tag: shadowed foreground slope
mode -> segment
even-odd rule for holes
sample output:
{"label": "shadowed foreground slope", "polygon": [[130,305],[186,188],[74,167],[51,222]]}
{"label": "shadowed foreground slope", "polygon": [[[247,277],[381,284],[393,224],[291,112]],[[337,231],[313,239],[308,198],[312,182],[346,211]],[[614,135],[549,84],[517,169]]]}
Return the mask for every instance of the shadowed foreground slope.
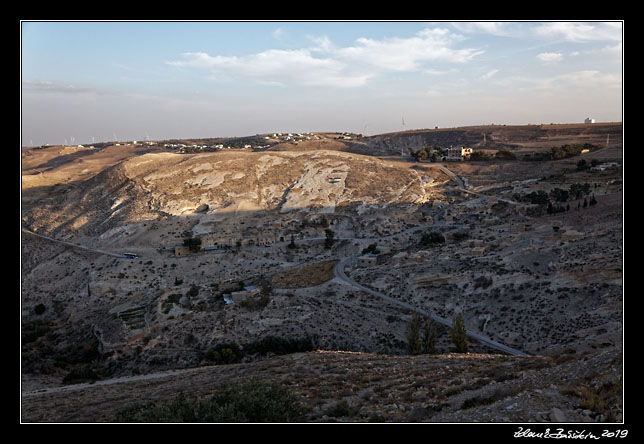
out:
{"label": "shadowed foreground slope", "polygon": [[360,353],[318,351],[278,356],[255,362],[195,368],[156,378],[137,377],[72,386],[56,390],[28,393],[23,396],[22,420],[26,422],[113,422],[121,409],[136,404],[169,401],[181,394],[187,397],[209,397],[231,384],[253,381],[277,383],[295,396],[306,413],[303,422],[606,422],[622,421],[621,376],[618,381],[613,375],[621,375],[621,353],[617,349],[593,354],[569,354],[556,357],[515,357],[499,355],[463,354],[400,356]]}

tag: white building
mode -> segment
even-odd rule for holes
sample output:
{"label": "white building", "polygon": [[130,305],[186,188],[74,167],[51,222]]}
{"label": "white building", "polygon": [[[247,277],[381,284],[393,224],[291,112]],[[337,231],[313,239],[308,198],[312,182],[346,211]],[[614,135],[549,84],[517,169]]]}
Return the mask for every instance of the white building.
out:
{"label": "white building", "polygon": [[472,154],[473,150],[470,148],[461,147],[453,148],[451,147],[447,149],[447,155],[445,160],[450,161],[461,161],[468,157]]}
{"label": "white building", "polygon": [[590,124],[595,123],[595,119],[590,118],[586,118],[584,122],[586,124]]}

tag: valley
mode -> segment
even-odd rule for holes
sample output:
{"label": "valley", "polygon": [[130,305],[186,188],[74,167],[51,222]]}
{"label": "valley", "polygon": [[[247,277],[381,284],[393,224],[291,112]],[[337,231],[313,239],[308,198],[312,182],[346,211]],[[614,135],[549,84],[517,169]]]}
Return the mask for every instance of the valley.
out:
{"label": "valley", "polygon": [[[617,124],[502,126],[423,130],[373,136],[344,133],[310,133],[298,137],[258,135],[226,148],[198,148],[232,144],[229,140],[107,144],[94,147],[39,147],[23,149],[21,203],[21,367],[24,421],[112,421],[118,409],[139,400],[160,400],[179,390],[202,396],[212,384],[241,379],[244,374],[289,385],[308,408],[307,421],[446,422],[558,422],[562,415],[570,422],[620,422],[622,415],[624,309],[623,286],[623,155],[621,122]],[[407,328],[415,310],[440,319],[435,354],[409,354]],[[423,147],[444,148],[464,145],[491,157],[458,161],[416,160],[412,154]],[[467,354],[453,353],[449,325],[460,312],[469,333]],[[590,146],[574,156],[533,160],[565,144]],[[257,351],[267,338],[289,345],[289,353]],[[601,407],[587,407],[588,390],[604,400]],[[159,375],[156,389],[143,388],[145,375]],[[344,415],[329,413],[330,405],[349,405]],[[53,405],[66,405],[56,414],[44,415]],[[237,359],[225,361],[222,349]],[[489,401],[464,404],[469,398]]]}

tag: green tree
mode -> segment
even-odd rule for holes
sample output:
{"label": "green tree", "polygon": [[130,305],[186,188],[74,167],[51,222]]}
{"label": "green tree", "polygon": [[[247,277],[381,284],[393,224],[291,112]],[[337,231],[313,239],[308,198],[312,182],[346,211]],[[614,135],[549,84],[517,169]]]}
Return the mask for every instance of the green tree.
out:
{"label": "green tree", "polygon": [[592,206],[593,206],[597,204],[597,201],[594,195],[594,193],[591,197],[590,202],[589,200],[589,205]]}
{"label": "green tree", "polygon": [[499,159],[512,160],[516,160],[516,154],[506,149],[500,149],[496,152],[495,157]]}
{"label": "green tree", "polygon": [[436,354],[436,347],[438,339],[438,332],[434,324],[430,318],[425,318],[423,327],[422,352],[425,354]]}
{"label": "green tree", "polygon": [[221,343],[212,348],[207,350],[203,357],[205,360],[213,362],[218,365],[231,364],[240,362],[243,356],[243,352],[237,344],[233,343]]}
{"label": "green tree", "polygon": [[195,252],[196,252],[200,251],[202,242],[200,238],[186,238],[188,239],[184,239],[183,245],[188,247],[190,251]]}
{"label": "green tree", "polygon": [[419,313],[414,312],[411,317],[407,324],[406,331],[407,348],[408,352],[412,355],[416,355],[420,354],[422,350],[422,346],[420,338],[421,319]]}
{"label": "green tree", "polygon": [[422,234],[420,242],[421,246],[431,246],[440,244],[445,242],[445,237],[439,232],[435,232],[431,232]]}
{"label": "green tree", "polygon": [[570,193],[569,190],[566,190],[562,189],[555,187],[557,188],[552,189],[549,194],[555,201],[560,202],[566,202],[569,198]]}
{"label": "green tree", "polygon": [[199,288],[197,285],[193,284],[192,283],[189,290],[186,294],[187,296],[192,297],[196,297],[199,293]]}
{"label": "green tree", "polygon": [[584,195],[588,195],[590,192],[590,184],[586,183],[582,184],[577,183],[573,183],[570,187],[570,193],[575,199],[579,199]]}
{"label": "green tree", "polygon": [[547,193],[543,190],[537,190],[539,191],[529,193],[526,197],[531,204],[544,205],[546,205],[549,201],[548,193]]}
{"label": "green tree", "polygon": [[451,331],[451,339],[454,346],[453,350],[457,353],[467,353],[468,347],[466,336],[466,331],[462,313],[460,313],[453,319],[453,325]]}
{"label": "green tree", "polygon": [[364,255],[372,253],[375,254],[379,254],[379,250],[377,249],[377,245],[378,244],[374,243],[372,244],[371,244],[366,248],[362,250],[362,254]]}
{"label": "green tree", "polygon": [[326,237],[324,246],[327,249],[331,248],[334,242],[334,232],[330,229],[325,229],[325,235]]}

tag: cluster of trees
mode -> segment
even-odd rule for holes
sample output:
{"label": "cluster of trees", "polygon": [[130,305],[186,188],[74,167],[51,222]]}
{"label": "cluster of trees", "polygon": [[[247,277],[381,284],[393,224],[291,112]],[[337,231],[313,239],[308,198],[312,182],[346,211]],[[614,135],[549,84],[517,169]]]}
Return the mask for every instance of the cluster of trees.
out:
{"label": "cluster of trees", "polygon": [[597,159],[593,159],[589,162],[588,163],[585,159],[581,159],[577,162],[576,167],[577,171],[584,171],[600,164],[600,161]]}
{"label": "cluster of trees", "polygon": [[532,161],[538,161],[559,160],[579,155],[585,150],[593,151],[601,148],[601,146],[588,143],[582,144],[567,144],[557,147],[552,147],[548,152],[527,154],[523,156],[523,160]]}
{"label": "cluster of trees", "polygon": [[593,194],[589,200],[585,197],[591,194],[591,186],[587,183],[580,184],[575,182],[568,189],[554,188],[549,192],[542,190],[534,191],[528,194],[522,195],[517,193],[513,196],[516,201],[527,202],[545,208],[548,214],[554,214],[570,210],[570,205],[563,206],[559,204],[574,200],[578,200],[584,197],[583,204],[578,201],[578,209],[582,207],[584,208],[595,205],[597,201]]}
{"label": "cluster of trees", "polygon": [[[433,321],[427,317],[422,320],[419,312],[414,312],[407,325],[406,334],[408,352],[413,355],[426,354],[435,354],[438,340],[438,330]],[[450,334],[453,346],[450,350],[457,353],[468,353],[468,346],[464,321],[461,312],[454,319]]]}
{"label": "cluster of trees", "polygon": [[589,150],[589,151],[598,149],[598,146],[588,143],[582,144],[566,144],[559,147],[552,147],[549,153],[551,160],[558,160],[576,156],[580,154],[585,150]]}
{"label": "cluster of trees", "polygon": [[432,147],[424,147],[417,151],[411,152],[412,158],[413,156],[415,160],[419,161],[428,159],[433,162],[439,161],[440,157],[443,153],[444,149],[438,146]]}
{"label": "cluster of trees", "polygon": [[427,233],[423,233],[421,237],[420,244],[422,246],[432,246],[441,244],[445,243],[445,238],[441,232],[432,231]]}
{"label": "cluster of trees", "polygon": [[201,244],[202,242],[200,238],[193,238],[195,237],[191,238],[184,239],[183,244],[184,246],[188,247],[191,252],[199,252],[201,248]]}
{"label": "cluster of trees", "polygon": [[498,149],[495,155],[495,158],[503,160],[516,160],[517,158],[516,154],[515,153],[505,149]]}
{"label": "cluster of trees", "polygon": [[[588,143],[582,144],[566,144],[556,147],[552,147],[549,151],[537,153],[530,153],[523,155],[522,160],[531,161],[539,161],[558,160],[580,155],[584,150],[593,151],[599,149],[601,146]],[[495,155],[488,151],[474,151],[470,156],[470,160],[482,161],[499,160],[516,160],[517,157],[515,153],[504,148],[496,149]],[[412,157],[417,161],[428,160],[435,162],[439,161],[441,157],[446,154],[446,150],[438,146],[431,147],[427,146],[411,153]]]}
{"label": "cluster of trees", "polygon": [[[498,149],[494,155],[488,151],[475,151],[471,153],[469,159],[479,161],[502,160],[516,160],[516,154],[506,149]],[[445,149],[437,146],[433,147],[424,147],[417,151],[412,152],[411,154],[414,159],[418,161],[425,160],[429,160],[433,162],[438,162],[442,156],[447,154]]]}
{"label": "cluster of trees", "polygon": [[221,343],[200,354],[201,361],[209,362],[219,365],[239,363],[245,356],[254,355],[265,356],[270,354],[279,355],[311,351],[315,349],[315,345],[313,339],[309,337],[295,338],[286,338],[269,335],[255,341],[242,346],[232,342]]}
{"label": "cluster of trees", "polygon": [[506,149],[498,149],[494,155],[489,151],[473,151],[470,155],[469,159],[475,161],[480,161],[503,160],[517,160],[516,154]]}
{"label": "cluster of trees", "polygon": [[[549,202],[546,210],[547,214],[555,214],[570,211],[570,203],[565,206],[550,202]],[[577,207],[578,210],[583,207],[584,208],[595,205],[597,202],[593,194],[589,200],[584,198],[583,204],[580,202],[578,202]]]}

